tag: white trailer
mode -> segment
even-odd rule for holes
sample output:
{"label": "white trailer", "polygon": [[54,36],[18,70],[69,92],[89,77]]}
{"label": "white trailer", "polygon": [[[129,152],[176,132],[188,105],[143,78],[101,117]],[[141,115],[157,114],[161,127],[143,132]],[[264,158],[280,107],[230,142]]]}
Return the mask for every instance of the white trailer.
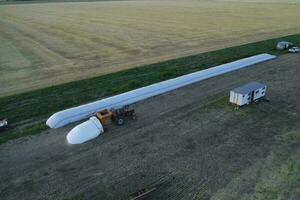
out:
{"label": "white trailer", "polygon": [[0,129],[3,129],[7,127],[8,126],[8,122],[7,119],[0,119]]}
{"label": "white trailer", "polygon": [[260,98],[264,97],[266,94],[267,85],[257,82],[252,82],[245,85],[234,89],[230,91],[230,102],[239,106],[242,106],[250,103],[251,102],[255,101]]}

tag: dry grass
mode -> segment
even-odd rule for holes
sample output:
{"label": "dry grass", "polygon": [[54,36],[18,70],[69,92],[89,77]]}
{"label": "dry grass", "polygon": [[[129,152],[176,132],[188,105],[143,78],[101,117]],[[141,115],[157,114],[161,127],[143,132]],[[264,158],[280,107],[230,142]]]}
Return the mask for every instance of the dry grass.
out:
{"label": "dry grass", "polygon": [[94,76],[133,67],[139,65],[151,63],[178,57],[265,39],[299,32],[300,4],[278,3],[271,3],[267,0],[266,3],[247,3],[224,1],[211,2],[207,1],[127,1],[67,3],[36,4],[20,5],[6,5],[0,7],[0,71],[1,75],[0,82],[0,96],[2,96]]}

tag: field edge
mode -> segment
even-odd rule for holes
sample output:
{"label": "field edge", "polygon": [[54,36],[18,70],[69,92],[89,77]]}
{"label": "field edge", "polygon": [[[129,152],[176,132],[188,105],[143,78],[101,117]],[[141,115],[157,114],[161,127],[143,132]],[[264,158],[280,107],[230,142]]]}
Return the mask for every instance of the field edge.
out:
{"label": "field edge", "polygon": [[[44,120],[52,114],[57,111],[99,99],[124,92],[186,74],[205,69],[218,65],[230,62],[239,59],[262,53],[268,53],[276,55],[281,55],[288,52],[275,50],[276,42],[283,40],[287,40],[300,45],[300,34],[291,35],[238,46],[185,57],[148,65],[138,67],[96,77],[49,87],[28,92],[0,98],[1,107],[0,112],[4,117],[8,118],[11,125],[10,129],[3,132],[0,137],[0,145],[10,140],[19,138],[24,136],[31,135],[31,131],[25,134],[23,132],[22,127],[29,128],[27,127],[36,126],[37,122]],[[38,134],[40,131],[32,131],[32,134]],[[13,132],[13,138],[9,133]]]}

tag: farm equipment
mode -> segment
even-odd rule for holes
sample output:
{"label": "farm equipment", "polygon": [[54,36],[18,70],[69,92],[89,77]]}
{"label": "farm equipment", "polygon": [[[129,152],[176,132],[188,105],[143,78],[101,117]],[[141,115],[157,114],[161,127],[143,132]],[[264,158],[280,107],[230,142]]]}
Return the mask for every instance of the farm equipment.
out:
{"label": "farm equipment", "polygon": [[105,109],[96,113],[96,117],[100,120],[101,124],[103,125],[107,123],[107,120],[111,119],[112,122],[116,125],[120,126],[124,124],[126,119],[135,119],[135,113],[134,109],[128,106],[124,106],[124,107],[117,109],[110,109],[112,110]]}
{"label": "farm equipment", "polygon": [[90,117],[90,119],[80,124],[75,127],[68,133],[67,138],[68,143],[73,144],[80,144],[90,140],[100,135],[100,134],[104,132],[104,128],[103,127],[107,122],[111,120],[114,124],[120,126],[124,124],[127,119],[135,119],[134,110],[135,109],[128,107],[130,106],[124,106],[124,107],[116,109],[105,109],[100,111],[96,113],[96,116],[94,116]]}
{"label": "farm equipment", "polygon": [[8,120],[4,118],[1,119],[0,117],[0,129],[4,129],[8,127]]}

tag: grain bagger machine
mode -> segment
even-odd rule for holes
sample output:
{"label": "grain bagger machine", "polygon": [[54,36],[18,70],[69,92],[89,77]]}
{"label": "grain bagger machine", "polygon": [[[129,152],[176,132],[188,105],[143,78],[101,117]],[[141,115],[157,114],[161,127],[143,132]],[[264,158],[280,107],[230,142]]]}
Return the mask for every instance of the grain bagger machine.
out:
{"label": "grain bagger machine", "polygon": [[104,132],[104,128],[102,127],[107,124],[110,119],[115,125],[120,126],[124,125],[125,121],[129,119],[135,119],[135,110],[130,106],[127,105],[117,109],[104,109],[98,112],[87,121],[84,122],[80,124],[75,127],[68,133],[67,138],[68,142],[71,144],[80,144],[87,141],[92,139]]}

